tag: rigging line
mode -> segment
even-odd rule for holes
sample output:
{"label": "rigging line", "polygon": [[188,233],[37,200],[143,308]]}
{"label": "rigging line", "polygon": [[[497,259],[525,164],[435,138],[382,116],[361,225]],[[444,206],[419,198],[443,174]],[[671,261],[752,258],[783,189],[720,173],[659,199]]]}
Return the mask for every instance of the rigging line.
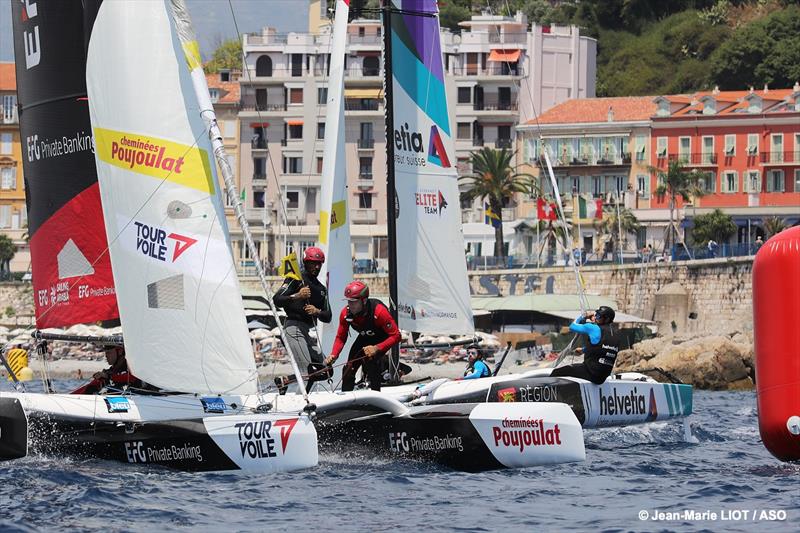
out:
{"label": "rigging line", "polygon": [[[274,161],[271,155],[266,137],[266,132],[265,130],[263,138],[267,151],[267,159],[269,162],[278,195],[280,210],[283,214],[286,228],[284,230],[294,239],[291,228],[288,223],[288,212],[281,189],[281,185],[278,181],[278,176]],[[254,87],[252,78],[249,68],[247,68],[245,51],[242,46],[242,52],[241,56],[242,62],[242,70],[245,74],[251,87]],[[239,29],[238,22],[232,4],[232,0],[228,0],[229,7],[236,33],[241,41],[243,35]],[[258,117],[259,123],[263,123],[263,118],[257,100],[255,102],[255,109]],[[265,193],[265,207],[266,205],[266,191]],[[277,234],[276,236],[276,246],[277,244]],[[252,259],[257,260],[257,258]]]}

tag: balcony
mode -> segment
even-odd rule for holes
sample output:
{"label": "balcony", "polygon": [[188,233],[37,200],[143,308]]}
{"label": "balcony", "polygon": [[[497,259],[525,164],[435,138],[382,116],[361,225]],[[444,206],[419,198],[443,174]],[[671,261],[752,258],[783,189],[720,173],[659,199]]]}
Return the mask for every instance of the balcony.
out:
{"label": "balcony", "polygon": [[345,77],[351,79],[368,78],[372,77],[376,78],[382,76],[382,71],[380,68],[360,67],[357,66],[353,67],[347,68],[344,72]]}
{"label": "balcony", "polygon": [[355,209],[351,211],[351,217],[354,224],[377,224],[377,209]]}
{"label": "balcony", "polygon": [[377,111],[380,109],[382,101],[377,99],[368,99],[346,98],[345,101],[345,111]]}
{"label": "balcony", "polygon": [[244,98],[240,106],[240,110],[246,112],[281,112],[287,110],[287,105],[284,103],[279,103],[269,104],[256,102],[251,99]]}
{"label": "balcony", "polygon": [[362,180],[370,180],[370,182],[373,178],[373,176],[372,172],[361,171],[360,173],[359,171],[359,179]]}
{"label": "balcony", "polygon": [[453,75],[458,76],[483,76],[481,77],[492,76],[524,77],[525,73],[523,68],[519,67],[515,64],[510,65],[510,67],[504,64],[497,66],[491,66],[483,68],[479,68],[475,65],[455,67],[452,68]]}
{"label": "balcony", "polygon": [[255,150],[266,150],[267,148],[267,144],[266,140],[260,137],[257,137],[251,140],[251,148]]}
{"label": "balcony", "polygon": [[299,208],[287,208],[285,214],[279,210],[278,217],[280,221],[285,221],[287,225],[304,225],[306,222],[306,213]]}
{"label": "balcony", "polygon": [[252,176],[253,181],[266,181],[266,177],[267,177],[266,173],[256,173],[254,172]]}
{"label": "balcony", "polygon": [[780,151],[776,152],[761,152],[760,157],[760,162],[764,164],[795,164],[800,163],[800,151]]}
{"label": "balcony", "polygon": [[495,147],[498,148],[504,148],[509,149],[512,147],[513,141],[512,139],[506,139],[498,138],[495,142]]}
{"label": "balcony", "polygon": [[[553,167],[595,166],[619,166],[630,165],[632,157],[630,153],[616,154],[606,154],[599,157],[589,154],[585,154],[573,157],[563,152],[561,156],[551,160]],[[539,160],[544,163],[544,156],[542,155]]]}
{"label": "balcony", "polygon": [[479,147],[480,147],[484,146],[484,140],[485,139],[481,138],[474,137],[472,140],[472,146]]}
{"label": "balcony", "polygon": [[382,35],[372,34],[370,35],[348,35],[348,39],[349,44],[355,45],[362,44],[369,44],[380,45],[382,42]]}
{"label": "balcony", "polygon": [[374,149],[374,139],[358,139],[358,149],[365,150],[369,150]]}
{"label": "balcony", "polygon": [[475,102],[473,105],[473,110],[478,111],[518,111],[518,106],[517,102],[493,101],[486,101],[484,102]]}
{"label": "balcony", "polygon": [[371,190],[374,186],[374,182],[371,177],[367,178],[363,177],[361,174],[356,182],[356,187],[360,190]]}
{"label": "balcony", "polygon": [[11,109],[13,110],[5,110],[5,111],[2,117],[2,124],[18,124],[18,118],[16,108]]}

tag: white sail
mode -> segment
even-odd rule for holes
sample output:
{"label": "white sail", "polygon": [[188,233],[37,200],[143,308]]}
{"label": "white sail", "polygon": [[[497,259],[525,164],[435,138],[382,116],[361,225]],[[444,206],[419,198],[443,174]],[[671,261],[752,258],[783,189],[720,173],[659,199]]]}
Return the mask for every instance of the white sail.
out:
{"label": "white sail", "polygon": [[326,117],[326,131],[323,157],[319,243],[327,257],[319,277],[326,282],[333,318],[330,324],[320,324],[323,354],[330,354],[338,327],[338,314],[345,305],[344,289],[352,280],[352,266],[347,187],[347,170],[345,150],[344,87],[343,81],[349,7],[347,0],[337,0],[332,36]]}
{"label": "white sail", "polygon": [[224,217],[211,146],[192,85],[189,69],[165,1],[115,1],[104,3],[95,22],[87,60],[87,84],[103,209],[129,367],[133,374],[156,387],[183,392],[249,394],[257,391],[255,365],[247,334],[244,312]]}
{"label": "white sail", "polygon": [[[396,239],[397,255],[398,316],[400,329],[429,332],[471,334],[474,330],[466,267],[454,147],[445,91],[438,17],[409,14],[392,14],[391,27],[391,43],[392,87],[394,132],[387,132],[387,142],[394,142],[394,156],[395,182],[399,208]],[[394,8],[436,13],[436,0],[391,0]]]}

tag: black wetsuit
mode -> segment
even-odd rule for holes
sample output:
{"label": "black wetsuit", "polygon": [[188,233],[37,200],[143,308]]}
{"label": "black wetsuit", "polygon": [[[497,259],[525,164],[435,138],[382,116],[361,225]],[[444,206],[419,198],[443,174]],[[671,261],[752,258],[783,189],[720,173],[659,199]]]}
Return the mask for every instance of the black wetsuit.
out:
{"label": "black wetsuit", "polygon": [[[303,281],[287,278],[273,297],[275,305],[284,309],[288,320],[303,322],[310,325],[314,325],[314,317],[305,312],[304,306],[310,304],[322,311],[316,318],[323,322],[327,323],[331,322],[332,314],[328,299],[327,288],[315,277],[311,277],[303,273]],[[303,286],[307,286],[311,291],[310,299],[293,299],[289,297],[300,291]]]}
{"label": "black wetsuit", "polygon": [[599,326],[601,333],[600,341],[596,344],[591,344],[588,339],[584,345],[584,361],[581,363],[559,367],[553,370],[551,374],[552,377],[575,377],[585,379],[596,384],[602,384],[612,372],[619,349],[620,344],[618,332],[612,323]]}

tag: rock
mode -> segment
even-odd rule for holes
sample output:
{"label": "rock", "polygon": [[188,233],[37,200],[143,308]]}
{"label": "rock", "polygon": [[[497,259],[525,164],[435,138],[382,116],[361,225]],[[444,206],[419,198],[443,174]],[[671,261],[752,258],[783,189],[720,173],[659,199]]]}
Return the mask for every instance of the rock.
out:
{"label": "rock", "polygon": [[728,384],[728,390],[753,390],[754,386],[753,380],[749,377]]}

